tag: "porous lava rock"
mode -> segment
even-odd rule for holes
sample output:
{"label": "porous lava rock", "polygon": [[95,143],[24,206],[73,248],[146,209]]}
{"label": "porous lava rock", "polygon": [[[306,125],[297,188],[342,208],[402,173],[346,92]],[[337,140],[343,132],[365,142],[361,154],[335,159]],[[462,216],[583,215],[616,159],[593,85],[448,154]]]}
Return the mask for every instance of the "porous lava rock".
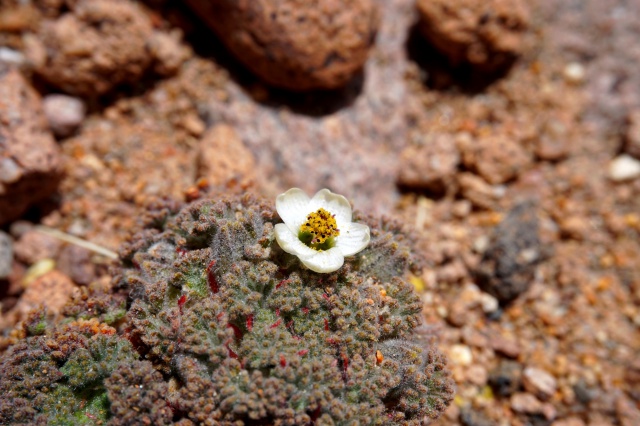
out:
{"label": "porous lava rock", "polygon": [[210,186],[223,188],[234,182],[246,187],[256,180],[255,163],[252,153],[245,146],[239,138],[232,127],[225,124],[219,124],[207,131],[198,144],[198,151],[197,164],[199,177],[205,178]]}
{"label": "porous lava rock", "polygon": [[373,42],[378,22],[378,12],[372,0],[320,0],[314,3],[301,0],[286,0],[282,1],[264,0],[245,2],[225,0],[188,0],[188,4],[197,12],[216,33],[231,52],[252,71],[269,84],[296,91],[337,88],[346,84],[364,66],[369,49]]}
{"label": "porous lava rock", "polygon": [[433,191],[444,191],[449,184],[453,181],[460,161],[460,155],[454,139],[448,134],[436,134],[425,138],[422,144],[409,146],[403,150],[400,156],[401,162],[399,169],[398,183],[402,186],[408,188],[427,189]]}
{"label": "porous lava rock", "polygon": [[153,33],[151,21],[141,9],[133,3],[126,0],[81,0],[72,4],[71,10],[54,20],[44,20],[37,34],[27,45],[27,54],[37,74],[54,86],[70,94],[85,96],[92,96],[105,94],[119,84],[134,82],[140,78],[152,62],[153,57],[150,51],[149,41]]}
{"label": "porous lava rock", "polygon": [[497,298],[504,305],[512,301],[527,290],[533,282],[536,267],[548,254],[542,245],[539,234],[539,224],[536,214],[535,202],[527,201],[515,206],[495,229],[488,247],[475,273],[478,284],[482,289]]}
{"label": "porous lava rock", "polygon": [[417,0],[417,6],[420,16],[419,29],[424,36],[456,66],[463,63],[468,63],[480,70],[487,72],[493,72],[512,63],[524,50],[524,36],[529,26],[530,12],[524,0],[491,0],[487,1],[467,0]]}
{"label": "porous lava rock", "polygon": [[492,185],[501,184],[516,178],[519,174],[529,166],[531,162],[531,157],[518,141],[501,134],[482,136],[475,140],[468,138],[458,138],[457,140],[459,149],[462,154],[462,162],[469,170],[473,171],[479,175]]}
{"label": "porous lava rock", "polygon": [[61,160],[58,147],[48,129],[48,125],[44,117],[40,97],[17,70],[8,68],[0,68],[0,225],[12,221],[25,212],[30,205],[50,195],[56,188],[61,176]]}
{"label": "porous lava rock", "polygon": [[69,277],[57,270],[52,270],[39,277],[28,285],[25,291],[14,308],[6,313],[5,323],[14,324],[26,318],[30,313],[38,310],[43,307],[46,309],[47,316],[55,317],[59,315],[67,302],[68,302],[76,287]]}

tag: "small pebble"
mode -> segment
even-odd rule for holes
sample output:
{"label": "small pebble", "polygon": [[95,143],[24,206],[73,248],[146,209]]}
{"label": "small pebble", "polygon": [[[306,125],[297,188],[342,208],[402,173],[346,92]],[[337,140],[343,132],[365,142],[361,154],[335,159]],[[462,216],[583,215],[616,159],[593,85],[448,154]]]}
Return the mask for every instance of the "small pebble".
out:
{"label": "small pebble", "polygon": [[95,272],[96,267],[91,258],[92,253],[87,249],[74,245],[68,245],[60,251],[60,254],[58,260],[58,267],[60,271],[64,273],[75,283],[81,285],[88,285],[97,278]]}
{"label": "small pebble", "polygon": [[11,272],[13,263],[13,245],[11,237],[6,233],[0,230],[0,280],[8,278]]}
{"label": "small pebble", "polygon": [[497,299],[493,296],[487,293],[482,293],[480,301],[481,306],[483,311],[487,314],[493,313],[493,312],[497,311],[499,307],[499,303]]}
{"label": "small pebble", "polygon": [[32,223],[25,220],[16,220],[10,224],[9,228],[9,232],[13,238],[17,240],[23,236],[26,232],[30,231],[33,227]]}
{"label": "small pebble", "polygon": [[440,305],[436,307],[436,311],[439,316],[443,318],[447,317],[448,313],[448,311],[446,307],[442,305]]}
{"label": "small pebble", "polygon": [[541,369],[530,367],[526,367],[523,372],[523,381],[525,389],[543,400],[550,398],[555,392],[557,388],[557,383],[555,378],[549,373]]}
{"label": "small pebble", "polygon": [[491,419],[487,418],[485,414],[481,412],[470,407],[466,407],[462,409],[460,415],[460,419],[461,423],[465,426],[490,426],[494,424],[494,423]]}
{"label": "small pebble", "polygon": [[456,217],[460,218],[464,218],[468,216],[471,212],[472,208],[472,203],[467,200],[460,200],[453,203],[452,208],[452,212]]}
{"label": "small pebble", "polygon": [[458,298],[451,306],[448,312],[447,320],[455,327],[462,327],[468,322],[469,318],[469,309],[464,301]]}
{"label": "small pebble", "polygon": [[640,176],[640,161],[635,159],[627,154],[623,154],[615,158],[609,165],[609,178],[616,182],[624,181],[634,179]]}
{"label": "small pebble", "polygon": [[449,353],[450,358],[453,364],[464,366],[470,365],[473,361],[473,356],[470,347],[464,345],[459,344],[451,346]]}
{"label": "small pebble", "polygon": [[461,337],[462,337],[464,343],[472,347],[483,348],[488,346],[489,342],[488,336],[475,327],[473,326],[467,326],[462,329]]}
{"label": "small pebble", "polygon": [[58,94],[52,94],[44,97],[43,102],[43,108],[51,129],[57,137],[66,137],[72,134],[84,120],[86,112],[86,107],[82,100],[70,96]]}
{"label": "small pebble", "polygon": [[586,74],[586,70],[582,64],[575,62],[573,62],[566,65],[563,71],[563,75],[567,82],[574,84],[579,84],[583,82],[585,78]]}
{"label": "small pebble", "polygon": [[510,405],[512,409],[517,412],[531,414],[537,414],[542,412],[543,405],[533,394],[520,392],[511,396],[510,401]]}
{"label": "small pebble", "polygon": [[40,261],[46,259],[54,259],[58,256],[62,243],[59,239],[41,232],[35,229],[31,229],[24,232],[16,241],[14,248],[15,258],[22,263],[29,266],[35,264]]}
{"label": "small pebble", "polygon": [[473,248],[476,253],[483,254],[489,246],[490,243],[490,239],[488,235],[483,235],[479,237],[473,242]]}
{"label": "small pebble", "polygon": [[504,397],[510,396],[516,392],[520,388],[522,381],[522,370],[520,364],[514,361],[510,361],[503,361],[489,374],[489,382],[496,395]]}
{"label": "small pebble", "polygon": [[504,337],[500,335],[493,335],[490,341],[491,346],[494,351],[503,355],[510,358],[517,358],[521,352],[521,348],[517,341]]}
{"label": "small pebble", "polygon": [[22,279],[22,283],[23,287],[27,288],[35,281],[46,274],[54,270],[56,266],[56,262],[52,259],[44,259],[39,261],[28,269]]}
{"label": "small pebble", "polygon": [[585,426],[585,424],[580,418],[576,417],[570,417],[563,419],[554,421],[551,426]]}
{"label": "small pebble", "polygon": [[0,182],[9,184],[15,182],[21,177],[22,173],[21,167],[14,160],[10,158],[0,158]]}
{"label": "small pebble", "polygon": [[488,378],[488,373],[485,367],[481,365],[477,364],[469,367],[466,371],[466,377],[467,381],[473,384],[479,386],[483,386],[487,384]]}
{"label": "small pebble", "polygon": [[5,47],[0,47],[0,63],[17,66],[19,67],[25,64],[25,56],[21,52]]}

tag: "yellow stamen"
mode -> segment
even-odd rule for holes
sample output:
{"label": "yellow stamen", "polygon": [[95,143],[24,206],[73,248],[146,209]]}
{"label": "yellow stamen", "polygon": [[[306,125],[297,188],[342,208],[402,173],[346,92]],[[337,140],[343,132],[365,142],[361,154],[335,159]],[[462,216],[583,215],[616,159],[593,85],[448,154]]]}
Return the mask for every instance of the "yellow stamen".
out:
{"label": "yellow stamen", "polygon": [[301,225],[299,233],[299,238],[310,247],[319,250],[325,250],[332,247],[334,238],[340,235],[334,215],[320,207],[316,212],[310,213],[307,217],[305,222]]}

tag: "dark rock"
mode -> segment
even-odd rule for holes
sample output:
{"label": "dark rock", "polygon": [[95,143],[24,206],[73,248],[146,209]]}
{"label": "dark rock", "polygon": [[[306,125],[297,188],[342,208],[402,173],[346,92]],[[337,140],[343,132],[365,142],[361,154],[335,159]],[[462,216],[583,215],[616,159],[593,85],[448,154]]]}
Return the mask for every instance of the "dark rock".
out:
{"label": "dark rock", "polygon": [[522,368],[520,364],[514,361],[502,361],[495,369],[490,372],[489,377],[489,383],[496,395],[503,397],[509,397],[521,388],[522,382]]}
{"label": "dark rock", "polygon": [[577,383],[573,386],[573,390],[578,401],[583,404],[587,405],[597,396],[598,392],[596,389],[593,389],[588,386],[585,381],[581,379],[577,381]]}
{"label": "dark rock", "polygon": [[460,419],[461,423],[465,426],[490,426],[494,425],[494,422],[486,417],[483,413],[469,407],[466,407],[461,410]]}
{"label": "dark rock", "polygon": [[13,243],[11,237],[6,233],[0,230],[0,280],[7,279],[11,273],[13,261]]}
{"label": "dark rock", "polygon": [[523,202],[512,209],[507,216],[495,229],[488,247],[475,273],[478,285],[485,291],[494,296],[504,305],[512,301],[527,290],[533,281],[536,265],[544,259],[545,255],[539,236],[539,226],[534,203],[530,202]]}

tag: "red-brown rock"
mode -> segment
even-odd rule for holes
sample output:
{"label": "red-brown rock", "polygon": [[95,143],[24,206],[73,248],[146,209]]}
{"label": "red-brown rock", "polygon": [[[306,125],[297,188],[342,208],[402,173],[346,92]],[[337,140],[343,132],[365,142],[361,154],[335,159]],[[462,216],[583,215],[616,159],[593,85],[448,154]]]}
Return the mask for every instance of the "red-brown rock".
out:
{"label": "red-brown rock", "polygon": [[252,153],[243,144],[233,129],[227,125],[220,124],[207,131],[199,142],[198,149],[198,176],[205,179],[211,187],[223,187],[236,183],[241,187],[245,187],[255,181],[255,163]]}
{"label": "red-brown rock", "polygon": [[419,146],[411,146],[404,149],[401,154],[400,161],[399,184],[411,188],[426,189],[434,191],[442,191],[453,181],[460,159],[458,149],[452,135],[440,134],[426,138],[423,144]]}
{"label": "red-brown rock", "polygon": [[497,189],[490,185],[482,178],[472,173],[466,172],[462,172],[457,175],[457,178],[459,189],[461,196],[468,200],[476,207],[483,209],[492,209],[502,195]]}
{"label": "red-brown rock", "polygon": [[61,175],[61,161],[58,147],[48,129],[48,125],[42,111],[41,99],[17,70],[0,68],[0,224],[6,223],[19,217],[31,204],[44,198],[52,193],[56,188]]}
{"label": "red-brown rock", "polygon": [[66,245],[61,252],[58,261],[58,268],[72,280],[75,284],[82,285],[90,285],[96,278],[96,266],[91,257],[92,253],[88,250],[82,247],[75,245]]}
{"label": "red-brown rock", "polygon": [[377,10],[372,0],[322,0],[315,2],[300,0],[275,1],[271,0],[247,1],[213,0],[189,0],[188,2],[217,34],[229,49],[242,62],[263,80],[273,85],[297,91],[338,88],[348,82],[364,65],[378,25]]}
{"label": "red-brown rock", "polygon": [[55,259],[58,255],[62,244],[61,240],[33,229],[21,235],[14,245],[15,258],[26,265],[32,265],[43,259]]}
{"label": "red-brown rock", "polygon": [[521,54],[524,48],[523,37],[529,26],[530,14],[526,3],[522,0],[491,0],[487,1],[467,0],[418,0],[417,4],[421,19],[419,27],[424,36],[455,65],[466,62],[484,71],[493,71],[508,64]]}
{"label": "red-brown rock", "polygon": [[513,179],[527,167],[531,162],[531,157],[522,147],[518,142],[511,140],[508,136],[502,135],[489,135],[476,140],[466,139],[459,140],[459,147],[464,165],[469,169],[474,171],[491,184],[501,184]]}
{"label": "red-brown rock", "polygon": [[147,45],[153,33],[151,22],[138,6],[126,0],[81,0],[73,3],[72,10],[55,20],[43,21],[36,39],[32,38],[26,53],[34,66],[37,73],[53,85],[71,94],[90,96],[105,94],[118,84],[136,81],[146,70],[153,58]]}
{"label": "red-brown rock", "polygon": [[40,307],[45,307],[50,315],[56,316],[68,301],[76,287],[70,279],[65,275],[57,270],[53,270],[45,274],[37,279],[28,286],[16,305],[7,315],[8,323],[14,323],[26,317],[28,313]]}

